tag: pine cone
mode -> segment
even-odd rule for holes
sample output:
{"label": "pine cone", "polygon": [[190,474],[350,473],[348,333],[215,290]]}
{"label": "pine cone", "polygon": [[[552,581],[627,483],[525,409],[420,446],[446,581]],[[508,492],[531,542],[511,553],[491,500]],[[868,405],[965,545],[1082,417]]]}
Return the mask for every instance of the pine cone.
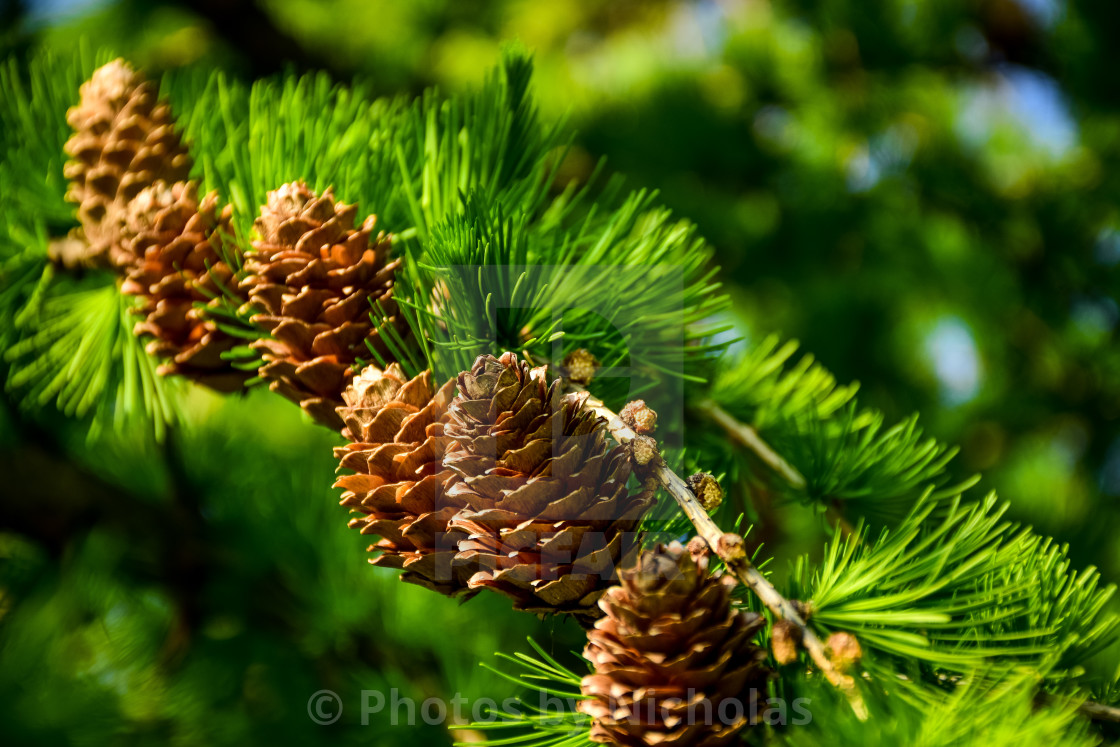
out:
{"label": "pine cone", "polygon": [[170,109],[158,100],[156,85],[146,80],[119,58],[97,69],[80,90],[80,104],[67,112],[67,121],[76,132],[65,144],[65,152],[74,158],[66,164],[64,174],[71,182],[66,199],[79,204],[78,215],[88,246],[81,256],[59,257],[64,261],[91,266],[117,266],[128,263],[132,256],[122,250],[122,238],[126,228],[128,202],[158,180],[172,182],[187,179],[192,162],[174,127]]}
{"label": "pine cone", "polygon": [[451,404],[445,433],[461,446],[445,457],[445,465],[460,478],[446,491],[450,502],[466,504],[450,524],[469,535],[460,542],[456,563],[471,569],[470,588],[489,587],[513,597],[516,608],[538,612],[568,612],[584,618],[598,617],[595,602],[613,579],[623,557],[626,532],[634,532],[641,517],[653,501],[649,493],[631,494],[626,487],[631,468],[626,450],[608,447],[605,423],[593,413],[581,409],[587,394],[563,396],[559,378],[547,386],[543,368],[532,369],[510,352],[499,358],[480,356],[470,371],[459,374],[459,394]]}
{"label": "pine cone", "polygon": [[[766,651],[749,640],[766,624],[761,616],[735,609],[730,602],[730,587],[708,573],[708,553],[692,554],[676,542],[643,553],[637,565],[621,571],[621,584],[608,590],[599,603],[606,614],[589,633],[584,655],[594,665],[594,673],[583,677],[581,691],[591,699],[580,701],[578,708],[594,718],[590,738],[595,742],[638,747],[655,743],[680,747],[712,747],[729,743],[750,721],[752,689],[760,704],[764,699],[769,670],[765,667]],[[728,699],[739,702],[720,708]]]}
{"label": "pine cone", "polygon": [[368,357],[367,341],[384,357],[389,353],[370,319],[371,302],[377,302],[386,315],[396,315],[392,283],[399,261],[388,261],[391,240],[382,233],[372,238],[375,216],[368,217],[358,229],[353,228],[357,207],[335,202],[331,189],[320,197],[299,181],[272,191],[254,227],[260,236],[246,256],[245,268],[247,275],[241,284],[257,314],[252,319],[270,330],[272,338],[253,343],[266,360],[258,374],[271,381],[271,388],[301,405],[316,420],[335,429],[343,427],[335,408],[342,406],[341,393],[353,376],[352,367],[359,357]]}
{"label": "pine cone", "polygon": [[216,194],[212,193],[198,203],[197,184],[180,182],[171,185],[159,181],[142,190],[130,203],[126,223],[128,238],[122,250],[133,257],[121,289],[123,293],[140,297],[144,302],[138,310],[145,318],[134,327],[135,334],[154,337],[147,347],[149,354],[171,359],[160,367],[160,373],[182,375],[221,391],[233,391],[241,388],[250,374],[234,369],[221,355],[236,346],[237,340],[219,330],[198,305],[214,305],[224,290],[232,287],[233,273],[214,248],[218,231],[228,231],[229,209],[218,215]]}
{"label": "pine cone", "polygon": [[343,434],[352,443],[334,450],[341,467],[357,473],[340,477],[334,485],[345,490],[340,504],[360,513],[348,524],[366,534],[376,534],[382,538],[368,549],[377,555],[369,561],[374,565],[403,569],[403,579],[449,595],[465,591],[467,578],[452,571],[452,560],[456,550],[455,540],[464,535],[448,530],[448,523],[458,508],[444,500],[444,487],[453,474],[443,468],[442,457],[453,441],[443,434],[447,408],[454,395],[454,380],[435,390],[428,370],[408,381],[398,364],[393,363],[383,372],[371,365],[362,371],[341,394],[345,403],[337,412],[346,425]]}

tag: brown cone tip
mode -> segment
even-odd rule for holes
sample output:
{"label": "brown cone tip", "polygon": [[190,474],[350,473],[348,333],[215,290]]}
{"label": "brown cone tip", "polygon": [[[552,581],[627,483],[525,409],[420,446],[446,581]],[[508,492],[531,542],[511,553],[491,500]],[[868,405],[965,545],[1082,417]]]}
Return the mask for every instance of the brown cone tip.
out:
{"label": "brown cone tip", "polygon": [[723,492],[721,487],[715,477],[708,473],[695,473],[688,478],[687,485],[697,498],[703,508],[710,513],[722,504]]}
{"label": "brown cone tip", "polygon": [[596,357],[588,350],[584,348],[578,348],[569,353],[562,362],[562,370],[571,381],[578,384],[588,384],[594,377],[600,365]]}
{"label": "brown cone tip", "polygon": [[447,410],[454,394],[454,380],[435,389],[428,370],[409,380],[395,362],[382,371],[370,365],[354,378],[341,395],[345,404],[337,409],[344,426],[343,435],[352,443],[334,450],[342,471],[354,473],[340,477],[334,485],[344,490],[340,505],[350,508],[355,515],[349,526],[381,539],[370,546],[371,564],[403,570],[403,579],[449,595],[466,592],[466,577],[452,567],[457,539],[464,535],[449,529],[448,524],[458,507],[446,499],[446,484],[455,476],[443,467],[444,453],[455,445],[444,433]]}
{"label": "brown cone tip", "polygon": [[[664,744],[679,747],[726,745],[749,723],[752,697],[765,701],[769,671],[765,665],[766,651],[751,641],[766,623],[760,615],[739,610],[731,605],[730,588],[708,573],[709,556],[700,545],[685,547],[676,542],[643,552],[636,564],[622,571],[620,585],[608,589],[599,602],[605,614],[589,632],[584,654],[595,670],[582,679],[581,690],[590,699],[579,702],[578,709],[594,718],[590,739],[600,743],[626,745]],[[720,708],[729,699],[739,700],[739,707]]]}
{"label": "brown cone tip", "polygon": [[221,355],[237,346],[238,341],[220,330],[206,311],[218,304],[220,296],[233,285],[233,273],[215,248],[221,232],[228,232],[229,208],[219,214],[216,194],[210,193],[199,203],[196,184],[184,182],[170,184],[158,181],[142,190],[129,204],[126,219],[128,237],[120,251],[130,257],[121,292],[138,297],[142,303],[134,310],[144,318],[134,328],[136,334],[152,338],[147,347],[148,353],[165,359],[159,370],[165,374],[179,374],[222,392],[240,389],[251,374],[233,368]]}
{"label": "brown cone tip", "polygon": [[445,432],[459,447],[445,457],[445,466],[459,478],[448,490],[448,497],[464,506],[450,524],[467,536],[460,541],[456,564],[471,571],[470,587],[489,588],[511,596],[517,608],[543,613],[566,612],[588,619],[598,616],[597,600],[612,581],[628,547],[636,542],[632,535],[653,499],[646,493],[631,494],[626,486],[630,473],[628,454],[620,447],[609,447],[605,423],[593,413],[582,409],[586,394],[564,396],[560,379],[547,382],[544,368],[533,368],[509,352],[498,358],[484,354],[458,378],[459,393],[450,406]]}
{"label": "brown cone tip", "polygon": [[795,623],[788,620],[779,620],[773,625],[771,635],[771,646],[775,661],[782,666],[791,664],[797,660],[802,636],[802,629]]}
{"label": "brown cone tip", "polygon": [[80,89],[80,103],[67,112],[67,120],[75,132],[64,146],[70,158],[63,171],[70,182],[67,199],[77,204],[82,236],[74,237],[87,241],[85,252],[57,256],[59,261],[88,266],[127,266],[132,257],[122,246],[127,233],[128,204],[143,190],[158,181],[173,182],[187,179],[192,164],[188,153],[175,129],[170,109],[158,99],[156,86],[137,73],[123,60],[118,59],[99,67]]}
{"label": "brown cone tip", "polygon": [[855,669],[862,659],[862,649],[856,637],[850,633],[843,631],[831,633],[825,644],[832,662],[841,672],[847,673]]}
{"label": "brown cone tip", "polygon": [[637,467],[642,468],[657,464],[660,458],[660,452],[656,440],[651,437],[639,435],[630,442],[629,447],[632,459]]}
{"label": "brown cone tip", "polygon": [[293,182],[270,192],[254,228],[258,238],[247,253],[241,291],[248,295],[253,321],[268,330],[272,337],[252,343],[265,360],[258,374],[271,382],[271,388],[301,405],[314,419],[337,430],[343,426],[335,410],[342,405],[341,393],[353,376],[353,368],[359,359],[370,357],[370,346],[385,359],[392,357],[369,315],[378,308],[403,335],[408,331],[393,300],[394,274],[400,262],[389,260],[391,240],[383,233],[373,235],[376,217],[371,215],[355,229],[356,207],[335,201],[331,188],[320,196],[301,182]]}
{"label": "brown cone tip", "polygon": [[625,405],[619,413],[619,418],[638,435],[650,435],[656,430],[657,418],[656,412],[646,404],[644,400],[634,400]]}

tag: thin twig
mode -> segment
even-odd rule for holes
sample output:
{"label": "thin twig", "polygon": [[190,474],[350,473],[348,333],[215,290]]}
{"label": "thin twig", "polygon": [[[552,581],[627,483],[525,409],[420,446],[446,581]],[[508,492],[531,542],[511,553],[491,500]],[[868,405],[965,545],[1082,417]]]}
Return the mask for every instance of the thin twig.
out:
{"label": "thin twig", "polygon": [[[743,423],[727,412],[711,399],[699,402],[698,408],[723,429],[732,441],[754,453],[763,462],[795,489],[800,490],[805,488],[807,483],[803,475],[777,452],[764,441],[753,426]],[[829,506],[826,514],[844,538],[853,534],[855,530],[850,521],[844,516],[841,503],[835,499]]]}
{"label": "thin twig", "polygon": [[[712,400],[705,400],[699,403],[699,409],[724,430],[732,440],[750,451],[795,489],[803,489],[806,484],[804,477],[778,453],[762,439],[755,428],[738,420]],[[1120,723],[1120,709],[1092,701],[1083,701],[1076,707],[1080,714],[1094,720]],[[846,537],[855,530],[840,512],[837,503],[829,506],[829,515],[834,517],[841,533]],[[785,617],[802,626],[805,633],[805,646],[810,650],[809,638],[812,634],[798,618],[795,611],[793,618]],[[602,414],[609,417],[607,408],[595,408]],[[774,591],[777,603],[786,602]],[[770,609],[774,609],[763,596],[759,595]],[[832,682],[843,689],[842,685],[830,678]],[[758,593],[754,586],[744,582]],[[705,514],[708,522],[714,524]]]}
{"label": "thin twig", "polygon": [[1115,707],[1089,700],[1081,700],[1077,698],[1064,695],[1040,692],[1035,695],[1034,702],[1035,707],[1054,706],[1068,710],[1075,702],[1077,713],[1093,721],[1120,723],[1120,708]]}
{"label": "thin twig", "polygon": [[[824,644],[800,616],[790,601],[785,598],[746,557],[741,538],[724,533],[713,521],[684,481],[667,466],[662,459],[652,472],[660,484],[672,495],[701,536],[724,562],[729,570],[745,585],[750,588],[769,610],[778,617],[794,623],[803,631],[802,644],[816,665],[828,680],[845,694],[859,719],[864,720],[868,717],[867,709],[852,677],[839,671],[829,659]],[[638,435],[597,398],[589,394],[585,405],[607,420],[610,432],[620,444],[630,444]],[[587,391],[577,385],[569,384],[573,390]]]}
{"label": "thin twig", "polygon": [[1078,711],[1083,715],[1098,721],[1107,721],[1120,723],[1120,708],[1106,705],[1092,701],[1084,701],[1078,705]]}
{"label": "thin twig", "polygon": [[731,439],[752,452],[764,463],[780,476],[792,487],[799,490],[806,488],[806,480],[800,473],[762,439],[755,428],[741,422],[728,413],[712,400],[704,400],[699,405],[699,409],[705,413],[726,432]]}

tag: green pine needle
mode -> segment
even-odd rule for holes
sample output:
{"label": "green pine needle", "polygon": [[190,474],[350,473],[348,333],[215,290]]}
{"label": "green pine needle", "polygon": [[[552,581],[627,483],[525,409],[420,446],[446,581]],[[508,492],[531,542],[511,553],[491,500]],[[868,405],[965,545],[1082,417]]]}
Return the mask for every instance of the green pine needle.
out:
{"label": "green pine needle", "polygon": [[927,496],[898,527],[883,530],[873,539],[866,528],[830,542],[820,563],[813,564],[803,557],[793,568],[790,598],[812,599],[811,623],[824,634],[841,629],[855,634],[868,656],[868,669],[891,673],[898,667],[920,664],[929,677],[941,672],[964,673],[997,661],[1039,666],[1049,657],[1060,656],[1048,676],[1056,681],[1079,675],[1078,665],[1115,640],[1118,619],[1103,612],[1116,587],[1101,588],[1099,574],[1092,568],[1073,574],[1065,548],[1002,519],[1006,508],[991,495],[975,505],[952,500],[938,522],[929,520],[941,504]]}
{"label": "green pine needle", "polygon": [[3,362],[7,370],[5,387],[25,408],[36,409],[52,405],[67,416],[78,418],[91,417],[91,438],[107,427],[117,430],[147,422],[157,440],[162,440],[167,426],[178,419],[170,381],[156,372],[158,361],[144,351],[144,343],[131,332],[137,318],[131,311],[134,300],[121,294],[113,278],[100,274],[78,279],[56,275],[51,265],[44,265],[41,276],[41,298],[16,315]]}
{"label": "green pine needle", "polygon": [[0,232],[4,232],[4,224],[12,222],[26,223],[28,215],[46,223],[59,234],[75,224],[75,206],[64,199],[68,185],[63,173],[63,164],[67,158],[62,148],[72,132],[66,121],[66,110],[78,102],[80,85],[96,68],[113,57],[106,52],[93,53],[83,44],[76,52],[69,54],[40,51],[24,66],[12,58],[0,64],[0,142],[4,155],[0,168]]}
{"label": "green pine needle", "polygon": [[[580,692],[581,676],[560,663],[533,640],[528,641],[537,656],[521,653],[509,654],[499,651],[497,656],[513,666],[513,673],[486,664],[482,665],[504,679],[533,692],[531,696],[518,699],[518,707],[510,710],[494,709],[488,713],[488,720],[454,728],[486,732],[514,733],[512,735],[479,741],[456,743],[456,747],[465,747],[469,744],[486,746],[513,745],[520,747],[592,747],[588,735],[591,724],[591,717],[567,707],[587,697]],[[556,704],[566,707],[558,710],[548,707]]]}
{"label": "green pine needle", "polygon": [[[859,408],[854,396],[859,384],[843,386],[809,354],[794,360],[797,342],[779,343],[777,336],[770,336],[737,360],[731,361],[715,376],[710,387],[692,395],[696,398],[706,397],[737,420],[753,427],[804,479],[804,485],[791,486],[766,473],[767,482],[787,496],[823,510],[835,505],[851,516],[882,524],[893,525],[908,515],[916,502],[932,485],[935,499],[948,499],[970,488],[980,479],[974,476],[951,485],[948,467],[958,451],[924,435],[915,415],[888,427],[881,412]],[[739,480],[743,451],[733,449],[721,431],[703,437],[703,447]]]}

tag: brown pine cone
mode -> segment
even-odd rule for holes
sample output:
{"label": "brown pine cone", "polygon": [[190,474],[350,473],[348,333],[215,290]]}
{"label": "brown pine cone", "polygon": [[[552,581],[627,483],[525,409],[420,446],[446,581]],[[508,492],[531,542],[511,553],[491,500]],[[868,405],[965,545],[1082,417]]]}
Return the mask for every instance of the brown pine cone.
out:
{"label": "brown pine cone", "polygon": [[334,485],[345,490],[340,503],[359,514],[348,524],[366,534],[380,535],[381,539],[367,549],[377,555],[369,560],[374,565],[401,569],[403,579],[449,595],[465,592],[467,578],[452,569],[457,539],[464,535],[447,527],[458,508],[445,499],[445,485],[454,476],[442,466],[443,455],[454,443],[443,434],[447,408],[454,395],[454,380],[450,380],[437,390],[433,387],[429,370],[409,380],[396,362],[383,372],[372,365],[363,370],[342,393],[345,405],[337,410],[345,425],[343,435],[353,443],[335,449],[335,457],[340,460],[340,470],[349,469],[356,474],[341,476]]}
{"label": "brown pine cone", "polygon": [[631,534],[652,502],[650,494],[631,494],[627,488],[630,466],[626,450],[608,445],[606,424],[592,412],[581,410],[587,394],[563,396],[559,378],[547,385],[543,368],[533,369],[510,352],[499,358],[479,356],[471,370],[459,375],[459,394],[451,404],[445,432],[460,446],[443,463],[460,478],[448,488],[448,499],[465,505],[450,524],[468,535],[460,544],[456,563],[472,570],[470,588],[488,587],[513,597],[516,608],[538,612],[569,612],[588,620],[600,614],[594,604],[613,580]]}
{"label": "brown pine cone", "polygon": [[335,408],[342,405],[341,394],[353,375],[352,368],[359,357],[369,357],[367,342],[386,358],[389,352],[370,318],[373,301],[404,331],[393,300],[394,274],[400,261],[389,261],[390,239],[383,233],[372,236],[376,218],[370,215],[357,230],[354,226],[357,207],[335,202],[331,189],[319,197],[300,181],[284,185],[270,193],[254,228],[259,236],[246,256],[246,275],[241,285],[256,315],[252,318],[271,332],[271,338],[252,343],[265,358],[258,374],[271,382],[271,388],[296,402],[316,420],[335,429],[343,427]]}
{"label": "brown pine cone", "polygon": [[148,353],[168,360],[158,369],[165,374],[179,374],[220,391],[239,390],[252,374],[233,368],[221,355],[237,346],[237,340],[219,330],[201,306],[217,304],[216,298],[233,286],[233,273],[215,248],[219,232],[228,232],[229,208],[218,214],[216,193],[211,193],[199,203],[196,184],[180,182],[171,185],[158,181],[140,192],[129,204],[127,219],[127,240],[122,251],[132,257],[121,289],[123,293],[140,297],[144,301],[137,311],[145,317],[133,329],[137,335],[149,335],[154,338],[147,346]]}
{"label": "brown pine cone", "polygon": [[128,202],[158,180],[173,182],[187,179],[192,162],[175,129],[170,109],[158,100],[157,87],[137,73],[123,60],[118,59],[98,68],[80,90],[80,103],[67,112],[67,121],[76,132],[65,144],[66,153],[74,159],[66,164],[64,173],[71,182],[66,199],[79,204],[78,215],[88,247],[77,255],[59,255],[59,261],[88,266],[126,266],[133,256],[123,251],[122,240],[126,227]]}
{"label": "brown pine cone", "polygon": [[769,672],[764,663],[767,651],[750,640],[766,623],[761,616],[735,609],[730,603],[730,586],[708,573],[708,553],[691,553],[677,542],[642,553],[639,562],[621,572],[621,585],[609,588],[599,603],[606,615],[589,632],[584,654],[595,670],[582,679],[581,691],[591,699],[580,701],[578,709],[594,718],[590,737],[594,742],[640,747],[653,744],[681,747],[713,747],[729,743],[750,721],[752,697],[757,699],[757,712],[762,712]]}

